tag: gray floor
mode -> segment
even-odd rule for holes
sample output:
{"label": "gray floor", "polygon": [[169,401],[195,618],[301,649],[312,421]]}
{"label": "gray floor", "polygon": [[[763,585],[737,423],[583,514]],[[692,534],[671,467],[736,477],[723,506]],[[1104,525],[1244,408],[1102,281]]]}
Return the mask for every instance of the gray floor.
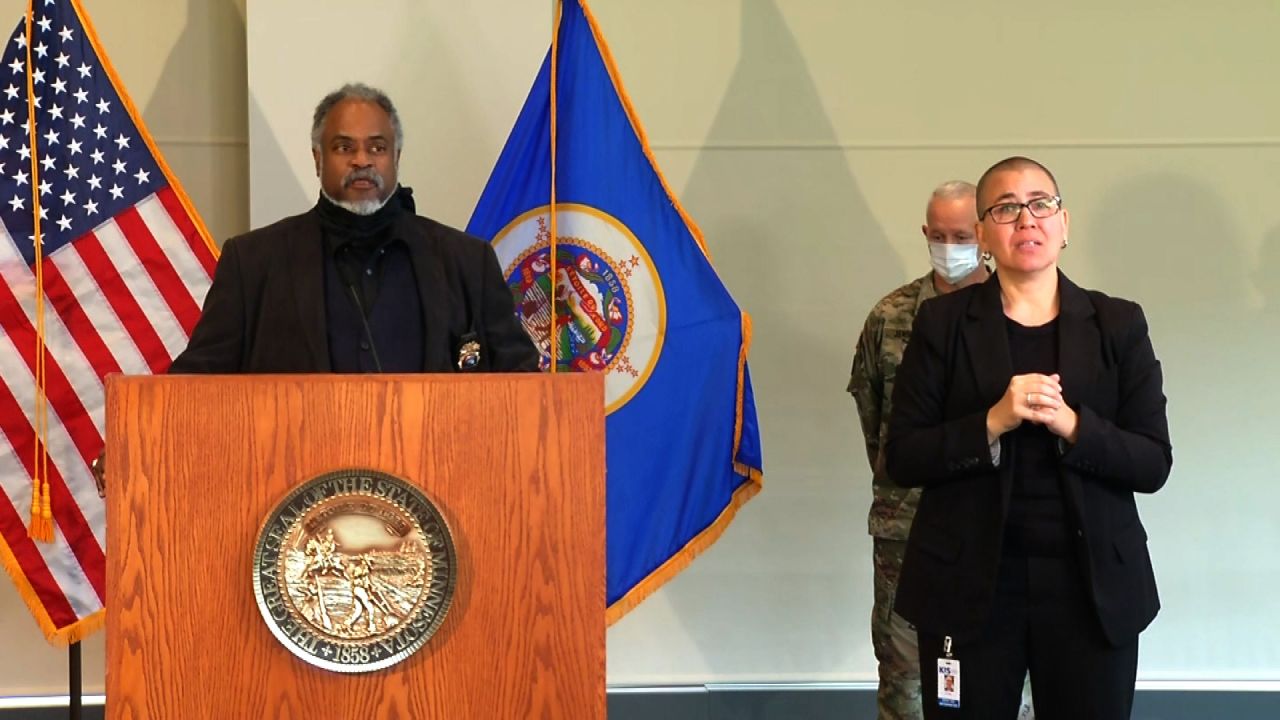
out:
{"label": "gray floor", "polygon": [[[847,690],[722,690],[718,689],[675,693],[608,693],[609,720],[875,720],[874,692]],[[1136,696],[1132,720],[1280,720],[1280,693],[1251,692],[1141,691]],[[66,720],[69,716],[67,708],[0,710],[0,720]],[[103,707],[91,706],[83,709],[82,720],[103,720]]]}

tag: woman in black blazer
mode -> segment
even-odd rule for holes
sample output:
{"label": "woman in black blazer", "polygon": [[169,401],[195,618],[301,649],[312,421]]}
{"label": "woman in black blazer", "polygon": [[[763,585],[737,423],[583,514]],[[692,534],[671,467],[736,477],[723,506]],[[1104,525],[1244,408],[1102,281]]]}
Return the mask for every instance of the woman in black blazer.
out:
{"label": "woman in black blazer", "polygon": [[[1137,663],[1138,635],[1159,609],[1154,577],[1133,493],[1153,493],[1165,484],[1172,462],[1161,373],[1139,305],[1078,287],[1057,269],[1059,254],[1068,244],[1069,219],[1052,173],[1033,159],[1014,157],[997,163],[979,180],[977,237],[998,270],[988,282],[927,301],[920,309],[897,378],[886,451],[888,475],[899,485],[925,488],[908,543],[895,609],[918,628],[925,718],[1015,719],[1024,675],[1030,672],[1037,717],[1100,720],[1130,717]],[[948,675],[959,674],[958,692],[948,692]]]}

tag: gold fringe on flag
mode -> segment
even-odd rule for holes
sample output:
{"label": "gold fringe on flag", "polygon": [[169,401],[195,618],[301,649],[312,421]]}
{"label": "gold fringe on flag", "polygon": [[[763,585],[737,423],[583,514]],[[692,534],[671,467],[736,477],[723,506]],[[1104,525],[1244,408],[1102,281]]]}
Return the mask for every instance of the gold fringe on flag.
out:
{"label": "gold fringe on flag", "polygon": [[106,613],[105,609],[101,609],[71,624],[60,628],[54,624],[46,608],[4,540],[0,537],[0,568],[4,569],[14,583],[19,596],[26,604],[36,620],[40,630],[49,643],[61,647],[80,642],[105,626]]}

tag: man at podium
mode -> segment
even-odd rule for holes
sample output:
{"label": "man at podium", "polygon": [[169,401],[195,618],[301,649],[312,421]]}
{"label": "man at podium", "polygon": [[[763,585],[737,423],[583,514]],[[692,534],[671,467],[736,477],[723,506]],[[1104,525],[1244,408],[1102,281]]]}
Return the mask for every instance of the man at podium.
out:
{"label": "man at podium", "polygon": [[348,84],[326,96],[315,109],[310,143],[321,190],[316,205],[308,211],[228,240],[223,246],[214,279],[188,346],[172,363],[170,373],[391,373],[537,370],[539,354],[515,316],[512,297],[490,244],[415,213],[411,190],[396,182],[404,135],[397,111],[385,93],[362,84]]}
{"label": "man at podium", "polygon": [[[188,347],[172,362],[169,373],[385,373],[537,371],[539,353],[516,318],[513,301],[491,244],[417,214],[410,189],[397,184],[403,132],[397,110],[384,92],[359,83],[348,84],[324,97],[314,112],[311,143],[321,193],[316,205],[307,212],[228,240],[223,246],[213,281]],[[100,496],[104,495],[105,452],[92,465]]]}

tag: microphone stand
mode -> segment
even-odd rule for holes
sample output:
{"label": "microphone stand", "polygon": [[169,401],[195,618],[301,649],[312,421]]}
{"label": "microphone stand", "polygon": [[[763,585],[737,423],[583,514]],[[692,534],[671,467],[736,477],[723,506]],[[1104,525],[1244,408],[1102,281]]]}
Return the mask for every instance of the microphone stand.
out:
{"label": "microphone stand", "polygon": [[[359,315],[365,339],[369,345],[376,372],[381,373],[382,367],[373,336],[367,319],[367,315],[356,286],[356,280],[350,276],[350,267],[340,259],[335,263],[344,284],[350,293]],[[342,249],[343,254],[349,253],[351,245],[346,245]]]}

